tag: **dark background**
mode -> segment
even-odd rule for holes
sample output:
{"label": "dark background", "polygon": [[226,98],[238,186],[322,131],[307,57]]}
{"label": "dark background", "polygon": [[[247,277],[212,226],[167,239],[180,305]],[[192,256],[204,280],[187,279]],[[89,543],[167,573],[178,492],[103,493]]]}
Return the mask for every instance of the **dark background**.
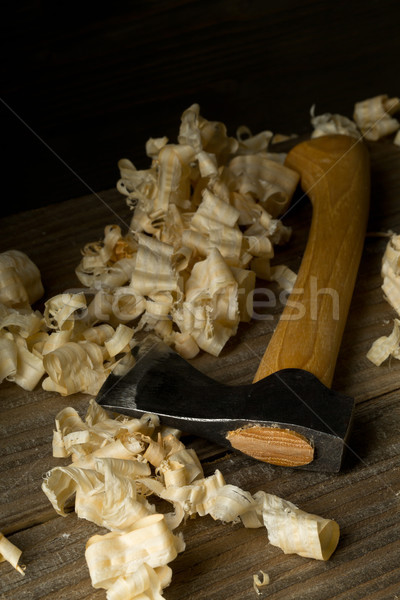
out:
{"label": "dark background", "polygon": [[114,187],[118,176],[117,161],[123,157],[130,158],[139,169],[150,165],[143,146],[148,138],[166,135],[174,142],[178,131],[181,112],[194,102],[199,102],[204,118],[225,122],[232,136],[239,125],[247,124],[255,134],[264,128],[283,133],[306,133],[309,129],[309,109],[316,103],[316,112],[338,112],[351,117],[355,102],[378,94],[399,95],[400,7],[398,0],[352,2],[231,0],[148,0],[102,4],[82,1],[31,0],[2,11],[1,27],[2,63],[1,70],[2,214],[13,213]]}

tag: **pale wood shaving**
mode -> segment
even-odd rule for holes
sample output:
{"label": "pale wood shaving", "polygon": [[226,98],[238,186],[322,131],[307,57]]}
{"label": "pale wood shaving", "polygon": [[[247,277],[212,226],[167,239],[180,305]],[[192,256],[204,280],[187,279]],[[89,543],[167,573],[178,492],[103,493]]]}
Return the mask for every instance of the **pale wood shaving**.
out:
{"label": "pale wood shaving", "polygon": [[236,136],[239,141],[239,147],[238,149],[241,154],[253,154],[257,152],[266,151],[270,143],[273,139],[274,135],[272,131],[263,131],[255,135],[253,135],[250,129],[246,126],[242,125],[236,130]]}
{"label": "pale wood shaving", "polygon": [[353,118],[365,138],[365,139],[375,141],[387,136],[399,130],[400,126],[400,122],[391,116],[400,110],[400,98],[390,98],[386,95],[379,95],[355,104]]}
{"label": "pale wood shaving", "polygon": [[382,289],[385,299],[393,308],[399,318],[394,318],[393,323],[393,329],[391,333],[380,337],[373,342],[367,354],[367,358],[378,367],[390,357],[400,359],[400,259],[400,235],[391,232],[390,238],[387,244],[382,258],[381,275],[383,280],[382,285]]}
{"label": "pale wood shaving", "polygon": [[0,254],[0,302],[10,307],[27,308],[37,300],[41,298],[44,292],[40,274],[38,267],[34,264],[26,254],[18,250],[10,250]]}
{"label": "pale wood shaving", "polygon": [[297,278],[297,274],[285,265],[279,265],[271,268],[270,277],[271,281],[276,281],[282,289],[290,293],[291,293],[294,286]]}
{"label": "pale wood shaving", "polygon": [[379,366],[387,359],[391,356],[394,358],[400,359],[400,322],[398,319],[394,319],[393,330],[389,336],[382,336],[375,340],[367,354],[367,358],[377,366]]}
{"label": "pale wood shaving", "polygon": [[326,135],[337,134],[348,135],[357,139],[361,139],[361,133],[359,130],[356,122],[342,115],[338,114],[325,113],[320,115],[315,115],[315,105],[313,105],[311,109],[311,123],[313,127],[312,137],[314,138]]}
{"label": "pale wood shaving", "polygon": [[260,569],[259,573],[253,575],[253,587],[255,591],[258,595],[261,595],[261,591],[260,588],[267,586],[270,582],[270,578],[268,574]]}
{"label": "pale wood shaving", "polygon": [[5,332],[1,332],[0,337],[0,351],[2,358],[0,362],[0,382],[11,377],[15,377],[17,370],[17,347],[12,334]]}
{"label": "pale wood shaving", "polygon": [[28,340],[19,336],[15,336],[14,338],[16,346],[17,356],[17,367],[16,372],[8,375],[7,379],[14,382],[27,391],[32,391],[43,377],[45,371],[42,358],[30,350],[28,344]]}
{"label": "pale wood shaving", "polygon": [[264,209],[275,218],[283,213],[287,207],[299,181],[299,177],[298,173],[271,159],[261,152],[255,155],[247,155],[234,157],[229,164],[229,168],[235,177],[236,182],[235,191],[241,194],[249,194],[259,201]]}
{"label": "pale wood shaving", "polygon": [[73,328],[76,322],[74,315],[75,312],[86,308],[86,296],[82,293],[65,293],[53,297],[45,303],[44,317],[46,325],[49,329],[63,330]]}
{"label": "pale wood shaving", "polygon": [[25,567],[18,564],[22,553],[20,549],[11,542],[0,532],[0,562],[6,561],[10,563],[21,575],[25,575]]}

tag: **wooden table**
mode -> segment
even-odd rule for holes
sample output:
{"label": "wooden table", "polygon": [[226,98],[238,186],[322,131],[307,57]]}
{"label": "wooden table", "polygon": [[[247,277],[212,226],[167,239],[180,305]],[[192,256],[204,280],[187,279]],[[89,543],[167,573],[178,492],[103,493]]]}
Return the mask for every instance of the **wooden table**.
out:
{"label": "wooden table", "polygon": [[[388,238],[368,235],[335,376],[334,388],[355,397],[357,404],[351,447],[341,473],[332,475],[271,466],[223,450],[201,440],[192,440],[208,475],[219,467],[227,480],[253,493],[260,489],[276,494],[299,505],[304,510],[337,520],[341,528],[341,538],[336,552],[327,563],[284,554],[270,544],[265,529],[248,530],[237,524],[224,524],[207,517],[189,521],[183,528],[187,549],[171,564],[174,574],[171,586],[165,590],[166,600],[251,600],[256,598],[252,576],[261,569],[270,575],[270,585],[263,589],[261,597],[272,599],[321,600],[394,599],[400,596],[400,522],[399,505],[400,483],[400,407],[399,403],[400,363],[394,359],[377,368],[367,360],[366,354],[374,339],[391,331],[393,311],[385,301],[381,290],[380,262]],[[100,528],[71,514],[64,518],[56,515],[41,489],[43,474],[62,461],[52,458],[51,442],[55,414],[68,404],[85,413],[89,396],[80,395],[64,398],[38,388],[27,393],[10,382],[0,386],[0,469],[0,530],[23,551],[22,562],[27,566],[24,578],[7,563],[0,564],[0,600],[84,600],[105,598],[105,592],[92,589],[84,557],[85,541]],[[108,191],[4,218],[1,222],[0,251],[15,248],[25,251],[40,268],[47,297],[79,285],[73,271],[80,259],[80,249],[85,243],[102,238],[104,225],[129,219],[128,210],[117,191]],[[272,312],[273,318],[260,320],[241,326],[237,337],[230,341],[218,359],[203,355],[193,361],[197,367],[220,381],[238,383],[251,381],[264,348],[282,310],[278,305]],[[387,142],[370,144],[372,164],[372,203],[369,232],[400,231],[400,149]],[[299,267],[311,211],[305,201],[288,218],[287,223],[295,226],[291,243],[277,254],[276,262],[284,262],[295,269]]]}

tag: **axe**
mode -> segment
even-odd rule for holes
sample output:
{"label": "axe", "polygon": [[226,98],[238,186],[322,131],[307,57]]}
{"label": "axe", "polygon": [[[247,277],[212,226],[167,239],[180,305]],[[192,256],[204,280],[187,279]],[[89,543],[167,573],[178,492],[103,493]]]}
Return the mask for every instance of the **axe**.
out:
{"label": "axe", "polygon": [[236,386],[219,383],[196,369],[156,337],[151,335],[132,351],[136,354],[136,364],[124,375],[110,374],[100,390],[96,400],[105,409],[136,417],[150,412],[159,415],[162,423],[199,436],[271,464],[332,472],[340,469],[353,418],[354,400],[330,389],[364,244],[369,208],[370,184],[369,153],[361,140],[342,135],[331,135],[304,141],[293,148],[287,155],[285,164],[300,174],[301,187],[311,200],[313,207],[312,220],[307,243],[295,285],[251,384]]}

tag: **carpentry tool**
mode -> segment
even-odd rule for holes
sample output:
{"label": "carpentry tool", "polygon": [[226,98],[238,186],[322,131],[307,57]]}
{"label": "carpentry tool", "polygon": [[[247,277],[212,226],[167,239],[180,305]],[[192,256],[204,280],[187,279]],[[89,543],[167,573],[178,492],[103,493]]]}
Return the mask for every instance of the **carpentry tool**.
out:
{"label": "carpentry tool", "polygon": [[287,155],[286,165],[300,173],[302,187],[313,203],[313,216],[307,244],[295,285],[251,385],[231,386],[219,383],[201,373],[162,342],[152,336],[141,346],[132,350],[138,354],[134,368],[122,376],[111,374],[99,392],[97,402],[106,409],[133,416],[154,413],[159,415],[162,423],[216,442],[271,464],[335,472],[340,468],[353,417],[354,401],[329,389],[331,384],[363,248],[369,209],[369,154],[362,141],[347,136],[335,135],[308,140],[294,147]]}

